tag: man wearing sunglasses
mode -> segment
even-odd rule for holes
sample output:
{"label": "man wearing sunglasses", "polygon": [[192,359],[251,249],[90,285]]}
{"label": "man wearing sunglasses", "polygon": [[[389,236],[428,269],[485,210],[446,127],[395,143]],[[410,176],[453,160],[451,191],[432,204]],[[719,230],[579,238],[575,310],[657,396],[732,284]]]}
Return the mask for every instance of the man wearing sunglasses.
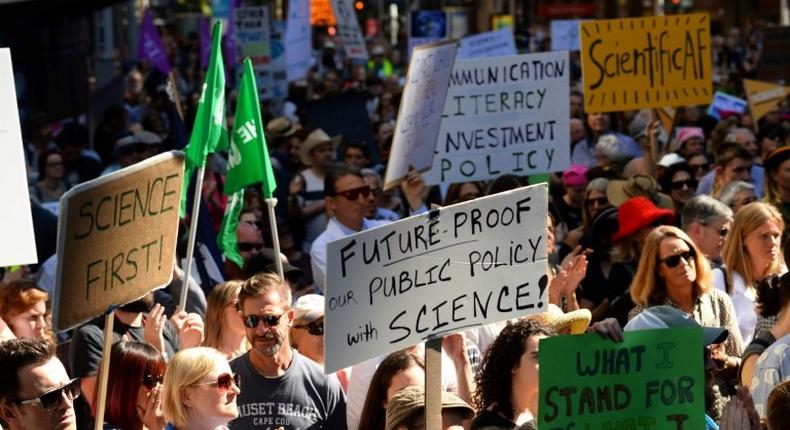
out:
{"label": "man wearing sunglasses", "polygon": [[732,210],[725,204],[707,195],[699,195],[688,200],[681,211],[681,227],[688,235],[711,264],[712,268],[721,267],[720,253],[725,239],[731,227],[733,216]]}
{"label": "man wearing sunglasses", "polygon": [[0,409],[0,423],[9,430],[72,430],[77,429],[73,400],[80,395],[80,386],[79,379],[70,379],[64,366],[55,355],[55,346],[43,340],[24,338],[10,340],[0,343]]}
{"label": "man wearing sunglasses", "polygon": [[346,430],[346,397],[337,379],[324,375],[322,367],[292,348],[289,341],[289,331],[294,325],[295,313],[291,305],[291,292],[287,284],[275,274],[263,273],[246,280],[239,293],[238,304],[245,328],[246,335],[251,346],[250,350],[230,363],[232,371],[240,375],[241,384],[244,388],[238,397],[239,418],[230,423],[231,430],[271,428],[300,429],[317,428]]}

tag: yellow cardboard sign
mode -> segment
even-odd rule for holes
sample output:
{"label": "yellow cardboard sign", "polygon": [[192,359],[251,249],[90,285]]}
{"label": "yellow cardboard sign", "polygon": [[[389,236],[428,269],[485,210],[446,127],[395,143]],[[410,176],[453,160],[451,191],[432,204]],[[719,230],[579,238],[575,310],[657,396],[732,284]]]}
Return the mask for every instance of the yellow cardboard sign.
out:
{"label": "yellow cardboard sign", "polygon": [[755,122],[776,108],[778,104],[790,93],[790,87],[768,82],[744,79],[744,87],[746,91],[751,113]]}
{"label": "yellow cardboard sign", "polygon": [[676,109],[666,106],[656,109],[658,119],[660,120],[663,127],[667,135],[670,135],[673,128],[676,115]]}
{"label": "yellow cardboard sign", "polygon": [[712,51],[710,37],[710,21],[707,14],[692,14],[671,16],[584,21],[580,22],[581,53],[585,100],[585,111],[590,112],[603,112],[700,104],[708,104],[712,98]]}

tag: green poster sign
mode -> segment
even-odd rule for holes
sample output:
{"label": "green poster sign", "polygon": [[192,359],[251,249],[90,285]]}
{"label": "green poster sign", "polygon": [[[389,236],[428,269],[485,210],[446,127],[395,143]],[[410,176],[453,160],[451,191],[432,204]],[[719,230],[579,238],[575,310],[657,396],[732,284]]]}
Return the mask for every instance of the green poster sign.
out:
{"label": "green poster sign", "polygon": [[657,430],[704,429],[705,423],[703,354],[703,340],[701,327],[626,332],[622,343],[616,343],[597,334],[558,336],[541,340],[539,347],[540,365],[540,393],[538,425],[541,430]]}

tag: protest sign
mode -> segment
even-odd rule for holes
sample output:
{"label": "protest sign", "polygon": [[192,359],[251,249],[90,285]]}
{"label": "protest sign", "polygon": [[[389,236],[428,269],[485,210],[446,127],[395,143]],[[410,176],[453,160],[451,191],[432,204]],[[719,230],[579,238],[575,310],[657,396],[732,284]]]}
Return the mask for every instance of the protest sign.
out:
{"label": "protest sign", "polygon": [[551,49],[555,51],[560,51],[564,50],[573,51],[579,51],[579,26],[580,20],[551,20]]}
{"label": "protest sign", "polygon": [[720,121],[721,115],[726,112],[741,114],[745,113],[748,104],[747,101],[731,95],[718,91],[717,91],[714,96],[713,100],[708,109],[707,114]]}
{"label": "protest sign", "polygon": [[664,106],[666,107],[657,108],[656,111],[657,116],[660,121],[665,132],[667,136],[670,136],[674,125],[676,114],[676,109],[670,107]]}
{"label": "protest sign", "polygon": [[305,77],[310,67],[310,63],[312,47],[310,16],[310,0],[291,0],[289,3],[285,37],[285,54],[287,61],[287,80],[289,82],[301,79]]}
{"label": "protest sign", "polygon": [[747,98],[752,116],[755,122],[762,118],[768,113],[777,109],[779,104],[790,92],[790,87],[772,83],[746,79],[743,80],[745,90],[747,94]]}
{"label": "protest sign", "polygon": [[546,248],[548,189],[545,183],[438,209],[391,224],[355,234],[328,244],[327,252],[326,331],[326,371],[330,372],[381,355],[460,330],[542,311],[547,304]]}
{"label": "protest sign", "polygon": [[449,83],[457,49],[457,43],[452,41],[423,45],[415,48],[410,61],[396,124],[385,180],[385,190],[395,186],[407,175],[410,168],[423,172],[431,168]]}
{"label": "protest sign", "polygon": [[615,343],[596,334],[550,337],[540,341],[540,351],[538,424],[540,429],[550,430],[569,429],[636,429],[669,430],[705,428],[705,412],[702,328],[697,327],[626,332],[622,343]]}
{"label": "protest sign", "polygon": [[465,37],[460,41],[457,54],[457,59],[463,59],[493,57],[515,55],[517,54],[512,28],[504,28],[499,30],[481,33]]}
{"label": "protest sign", "polygon": [[37,264],[37,256],[29,196],[22,137],[17,104],[17,99],[10,50],[6,48],[0,48],[0,143],[0,197],[6,209],[0,212],[0,235],[3,239],[0,249],[0,267],[24,264]]}
{"label": "protest sign", "polygon": [[407,44],[407,58],[410,58],[415,47],[440,41],[447,39],[448,34],[447,17],[446,11],[438,10],[417,10],[411,12],[409,23],[409,36]]}
{"label": "protest sign", "polygon": [[710,21],[707,14],[669,16],[586,21],[580,22],[581,53],[586,112],[609,112],[653,107],[708,104],[712,96],[712,48],[710,40]]}
{"label": "protest sign", "polygon": [[53,326],[59,331],[68,329],[104,313],[110,306],[124,304],[141,297],[151,290],[167,285],[172,278],[179,220],[179,209],[184,171],[184,159],[181,153],[173,151],[152,158],[72,188],[61,199],[58,241],[57,281],[53,312]]}
{"label": "protest sign", "polygon": [[270,100],[270,111],[273,116],[279,116],[283,115],[284,106],[285,100],[288,95],[288,84],[289,82],[287,78],[288,70],[284,39],[286,32],[286,24],[282,21],[273,21],[270,34],[271,48],[271,77]]}
{"label": "protest sign", "polygon": [[351,0],[332,0],[332,7],[337,23],[337,33],[343,45],[347,57],[352,60],[362,60],[367,61],[369,57],[366,44],[360,28],[356,13]]}
{"label": "protest sign", "polygon": [[762,41],[762,49],[760,53],[759,62],[756,70],[758,79],[764,81],[773,81],[787,84],[790,79],[790,26],[780,26],[778,27],[766,27],[762,29],[763,34]]}
{"label": "protest sign", "polygon": [[452,72],[431,170],[425,176],[426,183],[431,185],[492,179],[503,174],[526,175],[564,170],[570,164],[569,127],[569,87],[570,65],[568,52],[549,52],[514,56],[456,61]]}
{"label": "protest sign", "polygon": [[260,97],[267,100],[271,98],[272,79],[270,27],[268,10],[264,5],[254,7],[239,7],[234,9],[234,23],[235,29],[234,34],[239,53],[239,59],[249,57],[252,61]]}

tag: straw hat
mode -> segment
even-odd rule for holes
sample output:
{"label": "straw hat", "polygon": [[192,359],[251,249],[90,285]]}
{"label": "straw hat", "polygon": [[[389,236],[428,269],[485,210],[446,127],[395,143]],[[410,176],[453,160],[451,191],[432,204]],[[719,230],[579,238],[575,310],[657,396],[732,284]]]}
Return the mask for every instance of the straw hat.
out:
{"label": "straw hat", "polygon": [[291,120],[287,117],[283,116],[281,117],[275,118],[269,121],[266,126],[266,134],[271,137],[287,137],[296,133],[302,129],[301,125],[297,122]]}
{"label": "straw hat", "polygon": [[330,137],[326,132],[319,128],[309,134],[306,140],[300,145],[300,157],[304,165],[311,165],[311,161],[309,156],[311,151],[321,144],[328,143],[332,144],[333,149],[337,148],[338,144],[343,140],[341,135]]}
{"label": "straw hat", "polygon": [[635,175],[626,180],[610,180],[607,187],[607,196],[609,200],[614,206],[618,207],[628,200],[634,197],[641,196],[645,197],[653,202],[656,206],[667,209],[674,209],[674,205],[671,198],[667,195],[659,192],[660,188],[654,177],[643,175]]}
{"label": "straw hat", "polygon": [[565,313],[557,306],[553,304],[549,304],[545,311],[541,313],[528,316],[527,319],[535,320],[546,326],[550,327],[559,333],[568,327],[570,334],[581,334],[585,332],[591,321],[592,317],[590,310],[586,309],[580,309]]}

